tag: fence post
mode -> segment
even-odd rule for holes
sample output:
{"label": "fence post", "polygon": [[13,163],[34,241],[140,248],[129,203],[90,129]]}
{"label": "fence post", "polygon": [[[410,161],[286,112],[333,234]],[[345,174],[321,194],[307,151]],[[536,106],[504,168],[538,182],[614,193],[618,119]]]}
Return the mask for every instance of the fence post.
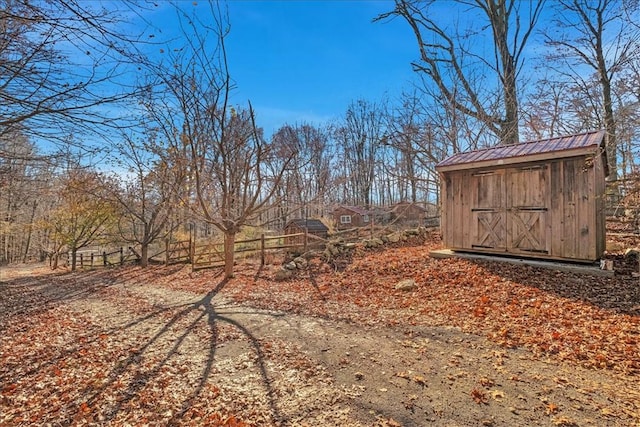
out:
{"label": "fence post", "polygon": [[120,265],[123,266],[124,264],[124,258],[123,247],[120,247]]}
{"label": "fence post", "polygon": [[90,257],[90,265],[92,269],[94,265],[94,254],[95,253],[91,252]]}
{"label": "fence post", "polygon": [[260,245],[261,251],[261,266],[264,266],[265,264],[265,236],[263,232],[261,235]]}
{"label": "fence post", "polygon": [[191,268],[192,272],[195,271],[196,253],[196,229],[195,224],[191,223],[190,226],[190,248],[189,246]]}
{"label": "fence post", "polygon": [[81,268],[85,267],[83,265],[83,255],[81,252],[80,257],[80,266]]}
{"label": "fence post", "polygon": [[308,242],[308,230],[309,229],[305,228],[304,235],[304,240],[303,253],[305,253],[307,252]]}
{"label": "fence post", "polygon": [[370,217],[370,237],[372,240],[374,233],[374,217],[372,214]]}
{"label": "fence post", "polygon": [[102,255],[103,259],[103,265],[105,268],[108,264],[107,259],[107,255],[106,251],[103,251]]}
{"label": "fence post", "polygon": [[193,224],[190,224],[189,243],[189,262],[193,263],[195,259],[195,243],[194,228]]}
{"label": "fence post", "polygon": [[169,239],[165,239],[165,266],[168,266],[169,264]]}

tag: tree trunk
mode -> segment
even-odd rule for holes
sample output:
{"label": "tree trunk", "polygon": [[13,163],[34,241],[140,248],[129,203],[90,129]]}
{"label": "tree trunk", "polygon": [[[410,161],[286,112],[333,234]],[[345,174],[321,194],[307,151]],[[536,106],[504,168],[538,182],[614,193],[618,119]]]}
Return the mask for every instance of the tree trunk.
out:
{"label": "tree trunk", "polygon": [[148,243],[143,243],[141,246],[140,262],[140,266],[144,268],[148,267]]}
{"label": "tree trunk", "polygon": [[487,8],[494,34],[494,40],[500,59],[501,69],[499,73],[501,78],[502,88],[504,96],[504,118],[500,126],[500,133],[501,143],[506,145],[511,144],[515,144],[519,142],[518,122],[518,113],[519,109],[517,95],[517,90],[516,71],[517,65],[509,44],[509,15],[505,1],[487,1]]}
{"label": "tree trunk", "polygon": [[609,171],[608,178],[612,181],[618,180],[617,160],[616,120],[615,120],[612,96],[611,82],[608,76],[604,57],[599,59],[600,68],[599,70],[601,89],[602,87],[605,126],[607,131],[606,148],[606,152]]}
{"label": "tree trunk", "polygon": [[224,249],[225,261],[224,274],[225,278],[233,278],[234,258],[235,232],[230,232],[226,231],[224,235]]}
{"label": "tree trunk", "polygon": [[32,235],[33,233],[33,224],[35,216],[37,205],[37,201],[34,201],[28,226],[27,236],[25,246],[23,253],[23,263],[27,263]]}
{"label": "tree trunk", "polygon": [[519,141],[519,113],[518,115],[519,107],[517,97],[516,81],[515,76],[515,72],[508,67],[506,79],[504,84],[505,104],[505,118],[501,128],[502,133],[501,138],[503,144],[517,144]]}
{"label": "tree trunk", "polygon": [[71,271],[76,271],[76,265],[77,249],[75,248],[73,248],[71,252]]}
{"label": "tree trunk", "polygon": [[53,253],[50,258],[50,267],[52,270],[56,270],[58,268],[59,262],[59,253],[55,252],[57,253]]}
{"label": "tree trunk", "polygon": [[618,178],[617,146],[616,125],[611,104],[605,104],[605,124],[607,132],[606,149],[609,172],[608,179],[615,182]]}

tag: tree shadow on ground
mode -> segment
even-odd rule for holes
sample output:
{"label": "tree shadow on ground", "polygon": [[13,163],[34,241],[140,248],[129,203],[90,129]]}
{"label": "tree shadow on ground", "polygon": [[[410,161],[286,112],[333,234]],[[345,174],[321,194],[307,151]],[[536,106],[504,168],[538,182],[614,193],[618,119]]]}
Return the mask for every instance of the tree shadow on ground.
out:
{"label": "tree shadow on ground", "polygon": [[490,273],[523,285],[533,287],[545,292],[550,292],[560,297],[584,302],[602,309],[634,316],[640,316],[640,286],[637,278],[621,276],[607,277],[557,271],[549,269],[524,265],[515,265],[507,263],[477,260],[472,260],[472,262],[484,268]]}
{"label": "tree shadow on ground", "polygon": [[35,311],[40,311],[58,304],[86,297],[113,283],[110,273],[107,269],[88,273],[81,273],[61,272],[38,276],[38,275],[16,278],[3,282],[0,288],[1,295],[0,300],[0,312],[6,317],[28,314]]}
{"label": "tree shadow on ground", "polygon": [[[197,301],[156,309],[110,332],[114,334],[125,333],[140,325],[161,323],[162,327],[150,337],[139,344],[126,359],[119,361],[106,375],[106,381],[97,389],[89,387],[82,391],[83,395],[88,396],[87,403],[90,407],[101,406],[105,421],[112,421],[122,412],[127,410],[127,405],[134,400],[147,385],[161,374],[170,361],[181,353],[188,351],[185,344],[190,334],[196,335],[201,328],[206,327],[209,333],[206,354],[197,383],[189,395],[183,397],[179,408],[173,408],[169,425],[178,424],[201,395],[207,386],[214,370],[217,351],[221,342],[219,330],[222,324],[230,325],[238,330],[247,341],[255,357],[255,361],[268,402],[273,423],[281,418],[271,385],[271,379],[265,363],[265,353],[259,340],[249,329],[239,322],[218,312],[214,298],[227,284],[227,280],[222,280],[210,291]],[[120,398],[109,406],[102,403],[103,396],[118,383],[121,385],[124,377],[126,386],[120,393]],[[157,350],[152,348],[167,339],[171,343],[158,358]],[[153,363],[142,366],[142,361],[154,351]],[[271,315],[264,312],[265,317]],[[181,322],[187,322],[185,327]]]}

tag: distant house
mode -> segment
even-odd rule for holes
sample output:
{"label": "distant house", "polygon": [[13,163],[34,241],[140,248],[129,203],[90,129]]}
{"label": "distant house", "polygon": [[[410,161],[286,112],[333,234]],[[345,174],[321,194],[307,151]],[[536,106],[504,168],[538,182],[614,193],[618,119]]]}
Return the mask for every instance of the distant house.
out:
{"label": "distant house", "polygon": [[341,205],[334,209],[333,216],[337,229],[346,229],[356,227],[361,227],[371,224],[372,214],[368,209],[357,206],[343,206]]}
{"label": "distant house", "polygon": [[[308,234],[307,239],[307,243],[312,243],[318,239],[309,238],[308,236],[315,236],[322,239],[326,239],[328,236],[328,227],[318,219],[295,219],[288,222],[285,226],[284,231],[286,235],[304,233]],[[285,244],[290,245],[301,245],[305,244],[305,236],[301,235],[297,236],[285,237]]]}
{"label": "distant house", "polygon": [[417,225],[422,225],[427,216],[427,210],[422,206],[416,203],[408,202],[400,202],[390,206],[391,221],[396,221],[405,224]]}

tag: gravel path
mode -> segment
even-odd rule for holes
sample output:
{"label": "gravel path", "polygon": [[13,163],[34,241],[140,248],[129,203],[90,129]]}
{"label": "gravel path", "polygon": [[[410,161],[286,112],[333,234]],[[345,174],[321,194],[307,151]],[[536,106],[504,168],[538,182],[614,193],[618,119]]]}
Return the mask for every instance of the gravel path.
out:
{"label": "gravel path", "polygon": [[376,327],[235,305],[222,291],[202,295],[170,289],[155,283],[121,281],[116,273],[108,272],[17,278],[0,284],[0,331],[4,337],[0,349],[2,392],[0,399],[0,425],[28,425],[33,421],[66,425],[234,425],[333,426],[493,426],[574,425],[614,426],[636,425],[627,402],[635,386],[612,372],[588,370],[533,358],[529,351],[502,348],[482,337],[443,327]]}

